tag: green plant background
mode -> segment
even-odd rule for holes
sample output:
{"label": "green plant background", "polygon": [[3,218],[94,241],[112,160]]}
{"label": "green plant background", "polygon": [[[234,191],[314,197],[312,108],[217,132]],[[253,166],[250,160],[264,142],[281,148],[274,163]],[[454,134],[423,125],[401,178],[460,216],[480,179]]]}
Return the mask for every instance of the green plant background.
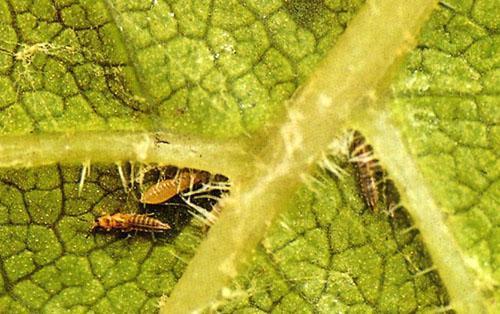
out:
{"label": "green plant background", "polygon": [[[306,80],[364,3],[360,1],[107,1],[0,1],[0,131],[3,137],[64,132],[135,131],[167,130],[209,138],[243,137],[261,131],[285,113],[285,104],[297,87]],[[102,211],[131,210],[138,206],[123,190],[114,160],[94,166],[81,194],[77,195],[82,159],[73,163],[23,169],[4,169],[0,174],[0,228],[1,310],[11,312],[156,312],[162,295],[170,293],[205,233],[193,222],[176,229],[175,236],[153,240],[148,234],[125,239],[114,234],[88,235],[89,222]],[[392,94],[385,105],[390,110],[458,244],[485,302],[492,312],[498,299],[499,261],[498,171],[499,115],[498,97],[499,75],[498,4],[491,0],[442,2],[425,25],[416,48],[409,55],[391,87]],[[446,308],[450,300],[419,235],[404,211],[393,218],[369,212],[358,194],[351,167],[345,165],[348,175],[339,179],[321,168],[314,174],[322,184],[302,187],[257,249],[248,271],[239,276],[214,305],[207,305],[207,311],[216,306],[225,312],[326,312],[330,309],[357,312],[395,311],[410,312]]]}

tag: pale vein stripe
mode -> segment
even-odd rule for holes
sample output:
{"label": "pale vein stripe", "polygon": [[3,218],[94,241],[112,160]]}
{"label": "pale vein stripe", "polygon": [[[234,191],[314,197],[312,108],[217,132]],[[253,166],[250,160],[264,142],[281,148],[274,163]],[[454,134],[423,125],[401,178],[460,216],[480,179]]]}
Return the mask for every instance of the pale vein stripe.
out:
{"label": "pale vein stripe", "polygon": [[431,256],[433,263],[436,268],[448,291],[451,301],[451,307],[459,313],[482,313],[486,311],[480,293],[467,269],[459,247],[446,222],[442,212],[436,203],[416,163],[403,142],[399,131],[392,123],[388,114],[381,111],[372,115],[370,124],[360,123],[359,128],[369,135],[369,140],[379,156],[380,161],[395,182],[401,194],[402,202],[409,212],[413,219],[416,227],[420,232],[424,243]]}
{"label": "pale vein stripe", "polygon": [[21,136],[4,136],[0,138],[0,167],[31,167],[61,163],[85,164],[92,163],[107,163],[111,164],[121,161],[135,161],[147,163],[157,163],[182,167],[190,167],[223,174],[230,177],[236,173],[240,173],[242,166],[246,164],[246,159],[249,158],[247,151],[234,141],[217,142],[212,139],[205,141],[200,139],[163,133],[99,132],[31,135]]}

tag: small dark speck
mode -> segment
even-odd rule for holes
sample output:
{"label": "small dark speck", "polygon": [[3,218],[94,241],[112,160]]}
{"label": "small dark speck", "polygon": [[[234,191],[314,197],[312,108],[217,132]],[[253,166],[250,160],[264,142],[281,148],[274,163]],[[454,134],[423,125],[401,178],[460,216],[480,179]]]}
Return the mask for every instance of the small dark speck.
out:
{"label": "small dark speck", "polygon": [[161,139],[159,135],[157,135],[156,134],[155,139],[156,144],[170,144],[170,142],[166,140],[162,139]]}

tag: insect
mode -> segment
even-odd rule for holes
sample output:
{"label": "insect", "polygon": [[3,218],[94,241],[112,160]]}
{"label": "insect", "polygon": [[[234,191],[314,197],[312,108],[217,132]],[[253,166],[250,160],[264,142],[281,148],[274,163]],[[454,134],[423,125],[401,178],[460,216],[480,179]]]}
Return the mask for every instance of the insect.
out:
{"label": "insect", "polygon": [[90,231],[94,231],[99,229],[107,231],[115,230],[119,230],[123,232],[137,231],[156,232],[163,232],[171,229],[170,225],[159,220],[144,214],[116,213],[114,214],[106,214],[96,219]]}
{"label": "insect", "polygon": [[373,148],[367,144],[363,135],[358,131],[353,131],[353,139],[349,148],[351,159],[355,166],[356,170],[356,175],[359,187],[359,188],[367,206],[375,212],[378,212],[377,204],[380,197],[378,182],[378,178],[381,176],[382,170],[378,163],[378,160],[373,157]]}
{"label": "insect", "polygon": [[200,171],[196,171],[188,169],[184,169],[179,171],[177,175],[174,178],[161,181],[147,189],[146,191],[142,193],[140,201],[146,204],[159,204],[164,203],[173,197],[196,184],[208,181],[209,177],[208,173]]}

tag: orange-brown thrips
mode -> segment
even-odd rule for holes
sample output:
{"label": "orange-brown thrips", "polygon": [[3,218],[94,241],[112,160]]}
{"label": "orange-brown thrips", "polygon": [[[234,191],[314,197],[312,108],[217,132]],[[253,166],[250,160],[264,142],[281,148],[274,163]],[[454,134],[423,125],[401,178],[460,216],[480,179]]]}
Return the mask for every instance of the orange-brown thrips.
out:
{"label": "orange-brown thrips", "polygon": [[94,223],[92,227],[92,232],[98,229],[102,229],[106,231],[117,230],[124,232],[135,231],[158,232],[162,232],[171,229],[169,225],[147,215],[141,214],[135,214],[118,213],[114,214],[107,214],[97,218]]}
{"label": "orange-brown thrips", "polygon": [[378,212],[377,204],[379,199],[379,189],[377,181],[377,175],[380,171],[380,168],[378,164],[378,160],[374,159],[372,147],[366,143],[365,139],[361,133],[357,131],[354,131],[353,136],[353,140],[350,147],[351,158],[355,164],[357,175],[357,181],[363,197],[367,206],[375,212]]}
{"label": "orange-brown thrips", "polygon": [[161,181],[147,189],[141,196],[141,202],[147,204],[159,204],[164,203],[173,197],[194,185],[201,182],[205,182],[209,179],[209,175],[205,172],[196,171],[188,169],[182,169],[175,178],[165,180]]}

